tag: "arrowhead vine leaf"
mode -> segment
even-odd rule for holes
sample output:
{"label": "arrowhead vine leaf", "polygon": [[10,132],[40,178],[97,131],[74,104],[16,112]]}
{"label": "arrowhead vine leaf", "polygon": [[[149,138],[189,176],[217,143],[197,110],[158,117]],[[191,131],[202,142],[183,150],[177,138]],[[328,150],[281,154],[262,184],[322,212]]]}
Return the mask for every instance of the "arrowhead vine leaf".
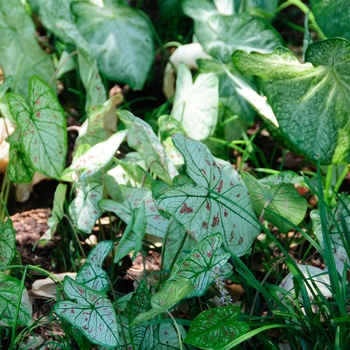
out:
{"label": "arrowhead vine leaf", "polygon": [[113,249],[114,245],[112,241],[102,241],[97,244],[91,251],[88,256],[85,263],[79,271],[76,277],[76,282],[80,283],[90,288],[99,292],[106,292],[109,288],[109,282],[107,274],[102,268],[102,264],[104,260],[107,256],[109,252]]}
{"label": "arrowhead vine leaf", "polygon": [[185,343],[193,345],[202,349],[212,349],[219,350],[248,331],[249,327],[246,323],[237,321],[237,317],[241,314],[240,308],[235,306],[224,307],[206,310],[196,317],[192,323],[188,334],[184,340]]}
{"label": "arrowhead vine leaf", "polygon": [[159,181],[152,183],[152,192],[159,211],[164,215],[175,219],[199,241],[207,236],[217,232],[222,232],[224,240],[224,245],[237,255],[241,256],[248,250],[259,232],[248,191],[238,174],[228,162],[214,158],[206,146],[199,142],[185,137],[177,133],[172,139],[175,145],[185,159],[187,173],[192,180],[188,179],[184,176],[174,178],[174,186],[170,187]]}
{"label": "arrowhead vine leaf", "polygon": [[67,145],[66,118],[61,106],[51,88],[37,76],[32,76],[29,81],[28,89],[29,91],[29,106],[21,95],[10,93],[7,95],[10,108],[12,114],[19,126],[21,135],[20,140],[22,147],[35,170],[52,178],[58,179],[65,165]]}
{"label": "arrowhead vine leaf", "polygon": [[68,301],[61,301],[56,304],[54,308],[56,314],[64,319],[76,327],[93,343],[106,346],[115,347],[119,345],[119,329],[114,308],[112,304],[104,293],[98,292],[75,281],[66,275],[64,282],[64,290],[68,297],[77,301],[76,303]]}

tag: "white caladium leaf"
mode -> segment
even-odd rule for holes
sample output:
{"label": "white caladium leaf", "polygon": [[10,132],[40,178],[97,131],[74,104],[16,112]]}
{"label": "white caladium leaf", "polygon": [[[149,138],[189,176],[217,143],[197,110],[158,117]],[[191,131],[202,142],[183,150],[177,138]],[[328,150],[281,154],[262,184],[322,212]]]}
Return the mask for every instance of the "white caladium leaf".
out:
{"label": "white caladium leaf", "polygon": [[76,17],[76,24],[79,30],[91,47],[94,53],[101,71],[111,80],[124,82],[133,88],[142,89],[154,57],[153,38],[151,29],[149,23],[139,11],[129,6],[122,1],[105,1],[104,6],[100,7],[87,2],[73,2],[71,8]]}
{"label": "white caladium leaf", "polygon": [[54,73],[54,67],[49,55],[43,50],[40,47],[35,36],[35,27],[33,22],[21,2],[17,0],[9,2],[5,1],[0,3],[0,16],[1,30],[2,34],[0,38],[0,48],[2,53],[0,59],[0,65],[6,77],[12,76],[13,82],[11,87],[13,91],[22,95],[27,96],[27,87],[29,78],[34,75],[37,75],[45,81],[48,82]]}
{"label": "white caladium leaf", "polygon": [[142,249],[142,241],[145,234],[146,224],[147,224],[146,219],[145,205],[144,202],[141,202],[139,207],[134,209],[132,217],[124,231],[118,246],[114,261],[115,263],[119,261],[129,253],[133,250],[134,251],[133,255],[131,259],[133,260],[136,256],[138,252]]}
{"label": "white caladium leaf", "polygon": [[[32,322],[32,305],[29,299],[28,293],[25,287],[21,295],[21,290],[22,286],[20,281],[3,273],[0,273],[0,287],[1,285],[0,294],[0,326],[12,326],[17,319],[17,325],[29,326]],[[20,307],[17,315],[17,306],[19,297],[21,297]]]}
{"label": "white caladium leaf", "polygon": [[[304,218],[308,205],[305,198],[301,197],[292,183],[280,181],[280,183],[276,183],[277,176],[272,176],[269,182],[269,177],[265,178],[263,182],[258,180],[248,173],[244,173],[243,178],[244,182],[248,188],[250,193],[253,207],[255,212],[259,217],[263,214],[263,218],[268,221],[277,226],[280,231],[284,233],[288,232],[292,227],[283,219],[287,219],[297,226]],[[283,178],[281,174],[280,176],[281,180]]]}
{"label": "white caladium leaf", "polygon": [[102,268],[102,264],[104,260],[107,256],[109,252],[113,249],[114,245],[112,241],[102,241],[95,246],[91,251],[88,256],[85,263],[79,271],[76,277],[76,282],[80,283],[99,292],[106,292],[109,288],[109,282],[107,274]]}
{"label": "white caladium leaf", "polygon": [[190,328],[189,333],[184,340],[185,343],[190,344],[203,349],[213,349],[217,350],[222,349],[231,342],[247,332],[249,327],[246,323],[238,321],[237,318],[241,313],[241,309],[236,306],[228,306],[206,310],[197,316],[193,321]]}
{"label": "white caladium leaf", "polygon": [[75,281],[66,275],[64,282],[64,290],[68,297],[77,301],[77,303],[68,301],[61,301],[56,304],[54,308],[56,314],[61,317],[80,330],[92,343],[111,347],[115,347],[119,345],[119,328],[114,308],[112,304],[104,293],[98,292]]}
{"label": "white caladium leaf", "polygon": [[[166,323],[162,323],[159,327],[159,343],[155,348],[154,346],[154,350],[169,350],[176,349],[180,348],[179,340],[179,336],[177,332],[174,328],[172,324]],[[184,339],[187,335],[185,330],[183,326],[179,324],[178,325],[178,326],[180,333],[182,339]]]}
{"label": "white caladium leaf", "polygon": [[176,85],[176,90],[174,103],[171,115],[173,118],[180,122],[186,134],[195,139],[200,140],[205,140],[214,132],[218,119],[219,81],[217,77],[214,73],[199,74],[194,83],[192,85],[192,76],[189,68],[181,62],[178,69],[178,75]]}
{"label": "white caladium leaf", "polygon": [[[345,234],[345,230],[343,227],[343,223],[344,222],[346,226],[346,230],[350,233],[350,217],[349,213],[350,209],[350,201],[349,197],[343,194],[337,204],[333,209],[332,207],[332,213],[335,219],[335,222],[330,215],[327,215],[327,226],[328,224],[327,232],[329,232],[336,261],[338,270],[341,275],[343,272],[345,262],[346,263],[350,263],[349,255],[343,244],[343,240],[346,241]],[[312,210],[310,214],[312,221],[312,226],[317,238],[320,243],[322,248],[324,248],[324,243],[322,231],[322,227],[319,212],[318,210]],[[342,223],[341,217],[343,217],[343,221]]]}
{"label": "white caladium leaf", "polygon": [[3,222],[0,219],[0,271],[5,271],[8,266],[11,262],[14,257],[16,249],[16,232],[13,226],[11,219],[8,218],[7,220]]}
{"label": "white caladium leaf", "polygon": [[22,148],[27,155],[34,169],[50,177],[58,179],[65,165],[67,150],[67,143],[66,120],[65,114],[56,96],[50,87],[37,76],[32,76],[29,81],[28,89],[29,91],[29,106],[22,96],[14,93],[9,93],[7,96],[11,112],[16,121],[20,127]]}
{"label": "white caladium leaf", "polygon": [[127,224],[132,220],[133,212],[136,208],[139,208],[142,201],[144,203],[147,226],[146,227],[146,233],[163,238],[169,224],[169,221],[159,214],[152,197],[151,191],[149,190],[120,186],[122,197],[119,201],[107,200],[102,200],[100,203],[101,210],[113,212]]}
{"label": "white caladium leaf", "polygon": [[54,196],[54,200],[53,207],[50,218],[48,219],[47,223],[49,227],[49,228],[45,233],[40,239],[41,244],[45,241],[51,240],[56,230],[57,226],[63,217],[64,215],[64,204],[66,197],[67,185],[60,183],[57,187]]}
{"label": "white caladium leaf", "polygon": [[156,174],[159,178],[168,183],[172,183],[172,178],[178,174],[178,172],[175,167],[166,154],[164,149],[158,138],[153,131],[149,124],[145,122],[131,113],[123,110],[117,112],[118,116],[128,128],[129,132],[127,137],[128,145],[140,153],[140,154],[145,161],[147,169]]}
{"label": "white caladium leaf", "polygon": [[96,221],[101,214],[98,204],[102,197],[102,185],[96,182],[92,182],[87,184],[85,182],[81,183],[76,183],[76,189],[77,193],[76,196],[69,206],[69,212],[72,220],[75,227],[82,231],[87,233],[91,233]]}
{"label": "white caladium leaf", "polygon": [[174,178],[174,186],[170,187],[159,181],[152,183],[152,192],[159,211],[165,216],[174,218],[178,222],[195,237],[200,242],[204,237],[220,231],[224,239],[224,245],[237,255],[241,256],[249,249],[253,241],[259,233],[259,227],[256,221],[248,191],[241,178],[228,162],[214,158],[207,147],[201,143],[185,137],[177,133],[173,138],[173,142],[184,158],[187,173],[192,180],[182,176]]}
{"label": "white caladium leaf", "polygon": [[313,161],[320,160],[321,164],[327,164],[341,162],[350,163],[350,120],[349,116],[350,102],[348,95],[350,75],[347,68],[350,61],[349,51],[350,43],[344,39],[331,39],[310,44],[304,57],[307,63],[301,64],[296,56],[286,48],[278,48],[274,53],[265,55],[258,53],[247,54],[242,51],[236,51],[232,57],[235,65],[242,74],[260,76],[262,89],[266,96],[273,110],[279,125],[279,130],[290,144]]}
{"label": "white caladium leaf", "polygon": [[101,142],[93,146],[86,152],[79,157],[73,159],[70,169],[76,173],[78,182],[87,178],[96,173],[110,162],[126,136],[128,132],[127,130],[123,130],[114,134],[110,137],[105,142]]}

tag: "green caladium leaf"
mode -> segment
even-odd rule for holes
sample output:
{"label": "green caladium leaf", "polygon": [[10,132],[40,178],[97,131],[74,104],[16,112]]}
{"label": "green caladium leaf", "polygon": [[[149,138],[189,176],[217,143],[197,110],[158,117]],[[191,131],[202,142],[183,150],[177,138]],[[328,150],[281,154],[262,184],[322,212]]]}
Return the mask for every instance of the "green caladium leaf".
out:
{"label": "green caladium leaf", "polygon": [[180,122],[186,134],[195,139],[204,140],[208,138],[214,131],[217,123],[218,115],[218,78],[212,73],[200,74],[192,84],[192,77],[190,69],[183,63],[181,62],[178,69],[175,98],[171,116],[175,119]]}
{"label": "green caladium leaf", "polygon": [[104,102],[102,106],[97,107],[88,117],[79,130],[79,134],[75,142],[76,146],[87,144],[92,146],[99,143],[104,141],[116,132],[117,119],[115,111],[117,105],[121,104],[123,97],[121,94],[116,94],[105,102]]}
{"label": "green caladium leaf", "polygon": [[73,2],[71,8],[76,17],[76,24],[82,34],[91,47],[94,53],[101,71],[111,80],[124,82],[133,88],[142,89],[154,57],[153,40],[152,32],[149,23],[139,11],[130,7],[122,1],[105,1],[103,7],[99,7],[90,3],[82,2]]}
{"label": "green caladium leaf", "polygon": [[165,216],[174,218],[178,222],[198,241],[211,234],[221,231],[224,239],[224,245],[237,255],[241,256],[248,250],[259,232],[248,191],[241,178],[228,162],[214,158],[207,147],[201,143],[185,137],[180,134],[175,134],[172,141],[185,159],[187,173],[193,181],[183,176],[174,178],[174,186],[170,187],[159,181],[152,183],[152,193],[159,210]]}
{"label": "green caladium leaf", "polygon": [[279,185],[283,183],[289,184],[293,184],[294,185],[300,183],[304,183],[304,180],[302,176],[296,174],[295,172],[291,171],[284,171],[279,173],[275,174],[259,179],[259,182],[264,185]]}
{"label": "green caladium leaf", "polygon": [[15,0],[10,2],[2,1],[0,5],[0,16],[1,30],[2,34],[0,40],[1,55],[0,60],[0,65],[6,76],[12,76],[13,80],[12,87],[12,91],[27,96],[28,79],[33,75],[37,75],[45,81],[49,81],[54,72],[53,64],[49,56],[45,51],[41,49],[37,42],[35,35],[35,27],[33,22],[20,1]]}
{"label": "green caladium leaf", "polygon": [[0,271],[6,270],[9,265],[14,257],[16,249],[16,232],[13,227],[12,221],[8,218],[7,220],[3,222],[0,219]]}
{"label": "green caladium leaf", "polygon": [[30,161],[27,156],[20,141],[21,135],[20,128],[16,128],[15,131],[5,140],[10,143],[9,160],[7,171],[8,176],[13,182],[18,183],[27,183],[31,182],[35,171],[32,166]]}
{"label": "green caladium leaf", "polygon": [[310,2],[312,11],[315,17],[317,23],[322,30],[325,35],[329,38],[336,37],[341,37],[350,40],[350,26],[348,18],[348,15],[350,11],[350,3],[346,0],[335,0],[331,1],[323,0],[311,0]]}
{"label": "green caladium leaf", "polygon": [[76,45],[78,53],[78,63],[80,76],[86,92],[86,110],[88,110],[104,103],[106,99],[106,92],[100,76],[98,70],[96,61],[93,55],[92,49],[83,37],[77,28],[74,22],[74,17],[70,9],[71,0],[50,0],[43,2],[39,0],[30,0],[30,3],[34,10],[38,13],[43,24],[47,29],[58,37],[64,42]]}
{"label": "green caladium leaf", "polygon": [[79,271],[76,277],[76,282],[84,285],[96,291],[101,292],[106,292],[109,288],[109,282],[108,277],[106,273],[102,268],[102,264],[104,260],[107,256],[109,252],[113,249],[114,245],[112,241],[102,241],[97,244],[91,251],[88,256],[85,263]]}
{"label": "green caladium leaf", "polygon": [[178,174],[177,170],[168,158],[162,145],[150,126],[150,125],[145,122],[131,113],[123,110],[117,112],[118,116],[126,126],[129,131],[127,138],[128,145],[140,153],[140,154],[145,161],[147,169],[149,169],[156,174],[159,178],[168,183],[172,183],[172,178]]}
{"label": "green caladium leaf", "polygon": [[9,93],[7,96],[11,112],[19,126],[21,135],[20,139],[23,149],[27,155],[32,167],[37,171],[50,177],[58,179],[65,165],[67,150],[67,143],[66,120],[64,112],[57,98],[51,88],[42,80],[36,76],[32,76],[29,81],[28,89],[29,91],[29,106],[22,96],[14,93]]}
{"label": "green caladium leaf", "polygon": [[[212,60],[198,60],[199,71],[202,73],[212,72],[215,73],[219,80],[219,100],[233,115],[237,115],[249,123],[252,123],[254,120],[255,112],[249,103],[237,93],[235,84],[230,78],[219,62]],[[250,85],[254,85],[252,79],[243,78],[239,72],[234,68],[232,64],[228,63],[226,65],[230,72],[235,75],[241,78],[246,80]]]}
{"label": "green caladium leaf", "polygon": [[114,308],[112,304],[104,293],[98,292],[75,281],[66,275],[64,282],[64,290],[68,297],[78,302],[62,301],[58,302],[54,308],[56,314],[61,317],[80,330],[92,343],[111,347],[115,347],[119,345],[119,329]]}
{"label": "green caladium leaf", "polygon": [[60,183],[57,187],[54,196],[54,200],[53,207],[50,218],[48,219],[47,223],[49,227],[49,228],[45,233],[40,239],[40,242],[43,243],[47,241],[51,240],[56,230],[58,225],[62,219],[64,215],[64,204],[66,197],[67,185],[63,184]]}
{"label": "green caladium leaf", "polygon": [[102,197],[102,185],[96,182],[92,182],[87,184],[84,182],[82,183],[76,183],[76,189],[77,193],[76,196],[69,206],[69,213],[75,227],[80,230],[87,233],[91,233],[96,221],[101,214],[98,204]]}
{"label": "green caladium leaf", "polygon": [[192,323],[188,334],[184,340],[185,343],[193,345],[202,349],[215,349],[219,350],[248,331],[249,327],[245,322],[237,321],[237,317],[241,314],[240,308],[235,306],[227,306],[218,308],[206,310],[195,318]]}
{"label": "green caladium leaf", "polygon": [[127,130],[123,130],[114,134],[110,137],[105,142],[101,142],[93,146],[86,152],[79,157],[73,159],[70,169],[74,171],[73,179],[78,181],[82,181],[96,173],[110,162],[112,158],[120,146],[127,134]]}
{"label": "green caladium leaf", "polygon": [[193,289],[192,282],[184,278],[181,279],[178,279],[176,283],[165,283],[162,290],[153,295],[151,299],[151,309],[136,316],[131,324],[131,326],[135,325],[142,322],[149,320],[171,308],[177,303],[192,293]]}
{"label": "green caladium leaf", "polygon": [[260,76],[262,89],[266,95],[279,123],[280,130],[289,142],[297,149],[313,161],[320,159],[322,165],[344,161],[348,163],[350,159],[350,127],[348,89],[348,83],[350,78],[347,68],[350,58],[349,51],[350,43],[343,39],[332,39],[313,43],[308,47],[305,57],[306,61],[311,63],[301,64],[296,56],[287,49],[279,48],[272,54],[266,55],[255,53],[248,55],[240,50],[233,54],[233,60],[236,66],[243,74]]}
{"label": "green caladium leaf", "polygon": [[284,219],[286,219],[297,225],[304,219],[308,205],[306,199],[300,196],[293,184],[284,182],[276,183],[276,175],[273,176],[269,182],[268,177],[262,182],[258,180],[248,173],[243,173],[243,179],[250,192],[253,208],[258,217],[262,216],[266,220],[277,226],[280,231],[286,233],[292,228]]}
{"label": "green caladium leaf", "polygon": [[226,14],[218,13],[216,9],[205,1],[189,0],[183,1],[183,9],[186,15],[194,19],[195,23],[195,34],[199,42],[203,47],[204,51],[214,57],[224,62],[229,62],[232,53],[236,50],[243,50],[248,53],[253,52],[270,53],[278,46],[283,46],[284,44],[282,39],[276,30],[265,20],[252,16],[247,13],[231,14]]}
{"label": "green caladium leaf", "polygon": [[[130,338],[132,342],[134,349],[144,349],[142,350],[154,349],[158,342],[158,334],[157,325],[151,325],[142,323],[140,324],[134,325],[129,328]],[[128,315],[129,325],[140,313],[148,312],[151,308],[151,295],[147,287],[145,280],[142,280],[133,296],[132,301],[128,305]]]}
{"label": "green caladium leaf", "polygon": [[248,0],[246,4],[247,6],[247,10],[248,10],[250,14],[255,15],[262,17],[266,19],[270,19],[274,17],[275,16],[277,5],[278,7],[279,0],[271,0],[267,1],[263,0]]}
{"label": "green caladium leaf", "polygon": [[147,223],[146,218],[145,203],[141,202],[139,207],[135,208],[131,219],[128,224],[128,225],[123,234],[119,243],[117,252],[116,253],[114,261],[115,263],[119,261],[129,253],[133,250],[135,250],[131,259],[135,259],[136,255],[142,248],[142,241],[145,234],[146,225]]}
{"label": "green caladium leaf", "polygon": [[[338,261],[342,262],[344,267],[346,261],[349,265],[350,260],[349,253],[346,249],[343,242],[347,242],[345,237],[346,233],[342,223],[341,216],[342,216],[346,226],[346,228],[350,233],[350,217],[349,213],[350,209],[350,198],[346,194],[342,194],[336,206],[332,209],[332,213],[335,219],[335,222],[333,219],[328,213],[327,218],[327,232],[329,232],[333,250],[334,254]],[[322,231],[321,221],[319,213],[319,210],[312,210],[310,214],[312,221],[312,226],[316,236],[319,241],[322,248],[324,248],[324,243]],[[339,271],[341,275],[344,272]]]}
{"label": "green caladium leaf", "polygon": [[[23,289],[22,295],[21,290],[22,286],[20,281],[3,273],[0,273],[0,283],[1,287],[0,294],[0,326],[12,326],[15,320],[17,321],[17,325],[28,326],[32,323],[32,307],[27,290]],[[19,311],[17,316],[17,306],[19,296],[21,299]]]}
{"label": "green caladium leaf", "polygon": [[[159,325],[159,344],[153,349],[156,350],[169,350],[176,349],[180,348],[179,340],[179,336],[172,324],[166,323],[164,323]],[[186,337],[187,333],[182,325],[178,324],[178,326],[182,340]]]}

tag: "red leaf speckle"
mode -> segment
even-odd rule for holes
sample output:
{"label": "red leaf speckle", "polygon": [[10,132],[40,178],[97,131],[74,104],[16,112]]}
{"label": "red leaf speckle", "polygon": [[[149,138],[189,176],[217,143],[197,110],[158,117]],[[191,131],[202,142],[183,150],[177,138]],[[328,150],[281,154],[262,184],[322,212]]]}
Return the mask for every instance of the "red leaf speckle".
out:
{"label": "red leaf speckle", "polygon": [[184,203],[180,210],[180,214],[189,213],[193,212],[193,209],[189,207],[188,207],[186,203]]}

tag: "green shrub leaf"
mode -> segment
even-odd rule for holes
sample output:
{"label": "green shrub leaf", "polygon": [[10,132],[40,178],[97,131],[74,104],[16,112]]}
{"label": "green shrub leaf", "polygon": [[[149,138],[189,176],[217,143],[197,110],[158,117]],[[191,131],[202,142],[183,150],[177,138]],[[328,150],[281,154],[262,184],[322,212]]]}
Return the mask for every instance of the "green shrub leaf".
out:
{"label": "green shrub leaf", "polygon": [[112,241],[102,241],[97,244],[91,251],[88,256],[85,263],[79,271],[76,277],[76,282],[80,283],[96,291],[101,292],[106,292],[109,288],[109,282],[107,274],[102,268],[102,264],[104,260],[107,256],[109,252],[113,249],[114,245]]}
{"label": "green shrub leaf", "polygon": [[279,124],[280,130],[291,144],[313,161],[319,159],[323,165],[343,161],[350,162],[350,120],[349,116],[350,102],[348,95],[350,77],[348,67],[350,60],[350,43],[343,39],[331,39],[310,44],[306,52],[306,61],[313,63],[301,64],[296,56],[287,49],[279,48],[272,54],[264,55],[257,53],[247,54],[239,50],[233,54],[233,60],[236,66],[243,74],[259,76],[262,80],[262,88],[275,114]]}
{"label": "green shrub leaf", "polygon": [[223,347],[247,332],[249,328],[247,324],[243,322],[237,321],[237,317],[241,314],[240,308],[235,306],[226,306],[228,307],[223,307],[206,310],[196,317],[192,323],[188,334],[184,340],[185,343],[193,345],[202,349],[214,349],[221,350]]}
{"label": "green shrub leaf", "polygon": [[185,159],[187,173],[193,181],[184,176],[174,177],[174,186],[170,187],[159,181],[152,184],[152,192],[159,211],[164,215],[175,219],[199,241],[208,235],[218,232],[222,233],[225,245],[236,255],[241,256],[248,250],[259,232],[248,191],[238,174],[228,162],[214,158],[206,146],[199,142],[187,138],[180,134],[176,134],[172,139],[175,145]]}
{"label": "green shrub leaf", "polygon": [[94,53],[101,71],[110,79],[128,84],[133,88],[142,89],[154,57],[152,32],[147,20],[140,12],[121,1],[106,1],[104,7],[99,7],[89,3],[83,2],[73,2],[72,6],[72,10],[76,17],[76,24],[83,36],[90,45]]}
{"label": "green shrub leaf", "polygon": [[51,88],[37,76],[32,76],[29,81],[29,106],[21,95],[10,93],[7,95],[10,108],[12,114],[19,126],[21,135],[20,139],[22,147],[35,170],[52,178],[58,179],[64,167],[66,159],[67,145],[66,118],[61,106]]}
{"label": "green shrub leaf", "polygon": [[3,222],[0,219],[0,271],[5,271],[8,266],[11,262],[14,257],[16,249],[16,232],[13,227],[11,219],[7,219],[7,220]]}
{"label": "green shrub leaf", "polygon": [[115,347],[119,344],[119,328],[117,323],[115,311],[113,306],[105,294],[96,291],[81,284],[66,276],[64,280],[64,290],[68,297],[77,301],[77,303],[66,301],[61,301],[56,304],[54,308],[56,314],[61,317],[80,330],[92,343],[106,346]]}

